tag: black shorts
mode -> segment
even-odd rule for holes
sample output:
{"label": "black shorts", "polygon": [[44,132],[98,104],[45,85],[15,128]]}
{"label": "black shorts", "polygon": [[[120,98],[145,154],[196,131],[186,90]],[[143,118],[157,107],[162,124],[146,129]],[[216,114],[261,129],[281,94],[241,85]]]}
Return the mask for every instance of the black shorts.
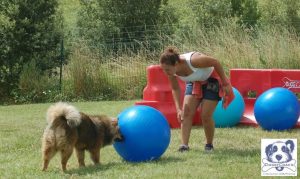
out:
{"label": "black shorts", "polygon": [[[220,101],[221,99],[221,97],[219,95],[219,83],[217,79],[213,78],[209,78],[207,81],[207,83],[202,85],[203,99],[213,100],[216,101]],[[187,82],[186,85],[185,95],[192,95],[193,87],[193,82]]]}

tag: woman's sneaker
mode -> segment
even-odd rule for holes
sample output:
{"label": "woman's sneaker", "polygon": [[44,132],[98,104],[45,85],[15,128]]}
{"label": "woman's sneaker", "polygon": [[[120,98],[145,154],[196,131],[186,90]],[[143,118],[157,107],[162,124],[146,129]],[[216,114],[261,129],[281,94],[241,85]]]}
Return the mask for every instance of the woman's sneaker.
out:
{"label": "woman's sneaker", "polygon": [[189,151],[189,147],[186,145],[180,145],[179,149],[177,150],[180,152],[184,152]]}
{"label": "woman's sneaker", "polygon": [[212,144],[206,144],[205,147],[205,151],[210,152],[211,152],[215,149],[214,148]]}

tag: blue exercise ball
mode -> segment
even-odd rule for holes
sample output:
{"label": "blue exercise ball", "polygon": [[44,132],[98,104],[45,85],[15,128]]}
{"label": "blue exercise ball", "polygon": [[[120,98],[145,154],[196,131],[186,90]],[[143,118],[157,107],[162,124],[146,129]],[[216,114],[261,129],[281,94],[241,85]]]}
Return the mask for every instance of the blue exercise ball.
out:
{"label": "blue exercise ball", "polygon": [[218,127],[232,127],[239,123],[241,119],[245,109],[245,104],[244,100],[242,96],[237,89],[233,87],[233,92],[235,96],[233,100],[226,109],[224,109],[222,104],[222,100],[218,103],[213,115],[213,118],[215,122],[215,126]]}
{"label": "blue exercise ball", "polygon": [[297,98],[295,94],[289,90],[285,88],[278,87],[276,88],[272,88],[266,91],[259,96],[256,101],[254,105],[254,113],[256,120],[261,127],[266,130],[285,130],[293,128],[296,124],[299,116],[299,103]]}
{"label": "blue exercise ball", "polygon": [[121,132],[125,140],[119,142],[115,142],[113,146],[119,155],[125,160],[131,162],[140,162],[154,160],[159,158],[165,152],[169,145],[170,141],[170,128],[168,123],[166,119],[162,113],[156,109],[148,106],[140,105],[136,105],[125,110],[119,114],[118,119],[118,124]]}

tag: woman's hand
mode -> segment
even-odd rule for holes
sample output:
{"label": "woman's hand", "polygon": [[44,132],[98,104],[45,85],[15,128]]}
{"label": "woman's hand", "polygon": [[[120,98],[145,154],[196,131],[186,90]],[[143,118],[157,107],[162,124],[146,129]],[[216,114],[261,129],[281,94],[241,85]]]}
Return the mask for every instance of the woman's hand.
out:
{"label": "woman's hand", "polygon": [[232,90],[232,85],[231,87],[230,83],[229,83],[225,85],[223,85],[223,90],[225,94],[225,97],[223,99],[223,105],[226,104],[227,100],[227,98],[226,97],[230,95],[230,91]]}
{"label": "woman's hand", "polygon": [[232,87],[229,83],[224,86],[223,87],[224,93],[225,91],[225,96],[229,96],[230,95],[230,91],[232,88]]}
{"label": "woman's hand", "polygon": [[182,121],[182,110],[178,109],[180,110],[177,110],[177,119],[180,124]]}

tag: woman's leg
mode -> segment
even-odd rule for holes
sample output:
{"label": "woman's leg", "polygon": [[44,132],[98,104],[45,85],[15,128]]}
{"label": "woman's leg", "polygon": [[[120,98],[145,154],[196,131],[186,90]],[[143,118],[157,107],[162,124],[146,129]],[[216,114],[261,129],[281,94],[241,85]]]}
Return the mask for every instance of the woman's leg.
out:
{"label": "woman's leg", "polygon": [[213,142],[215,126],[213,118],[213,113],[218,103],[218,101],[203,99],[202,104],[201,118],[202,120],[203,125],[206,138],[206,143],[208,144],[212,144]]}
{"label": "woman's leg", "polygon": [[182,144],[188,146],[193,120],[194,115],[198,106],[199,106],[200,100],[196,98],[192,95],[185,95],[183,103],[183,111],[181,125],[181,140]]}

